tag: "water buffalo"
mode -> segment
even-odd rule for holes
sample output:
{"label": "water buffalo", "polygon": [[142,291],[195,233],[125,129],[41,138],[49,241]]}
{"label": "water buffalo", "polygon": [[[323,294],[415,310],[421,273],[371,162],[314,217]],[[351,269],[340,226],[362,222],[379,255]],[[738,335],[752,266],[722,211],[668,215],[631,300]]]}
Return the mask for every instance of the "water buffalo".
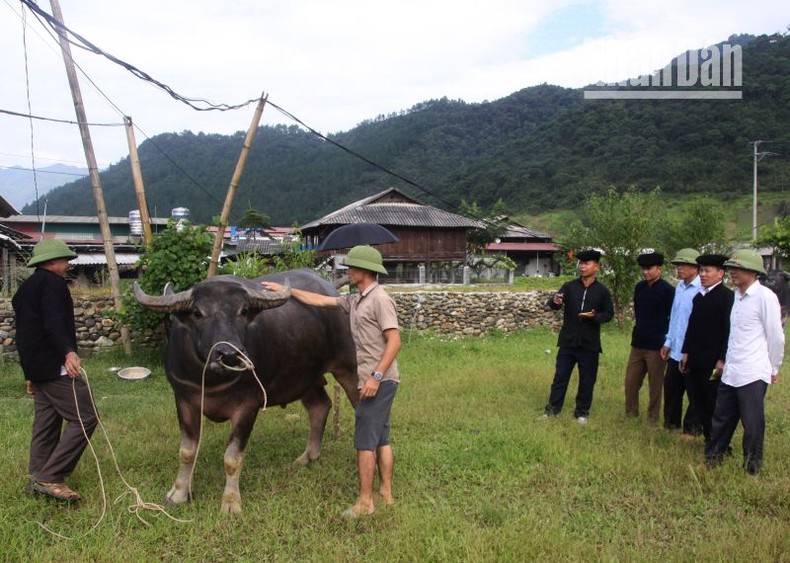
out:
{"label": "water buffalo", "polygon": [[264,393],[236,351],[241,350],[252,362],[263,386],[267,405],[284,405],[300,399],[309,414],[309,434],[306,449],[295,462],[305,465],[318,458],[331,402],[324,388],[326,372],[331,372],[354,406],[358,401],[355,351],[347,315],[337,309],[312,308],[290,298],[290,286],[278,293],[267,292],[259,283],[266,279],[325,294],[336,295],[336,290],[310,270],[296,270],[252,280],[231,276],[218,276],[199,283],[180,294],[166,291],[164,296],[147,296],[135,282],[134,290],[137,301],[148,309],[172,314],[166,362],[166,374],[174,393],[181,434],[179,469],[175,482],[165,498],[168,503],[179,504],[191,499],[191,482],[201,421],[201,382],[205,378],[203,414],[214,422],[231,421],[231,435],[224,456],[226,482],[221,505],[221,512],[241,513],[241,501],[238,483],[245,448],[259,410],[264,404]]}
{"label": "water buffalo", "polygon": [[790,274],[782,270],[769,270],[765,276],[760,276],[760,281],[775,292],[778,298],[781,308],[781,313],[782,323],[784,324],[790,314],[790,287],[787,282],[790,281]]}

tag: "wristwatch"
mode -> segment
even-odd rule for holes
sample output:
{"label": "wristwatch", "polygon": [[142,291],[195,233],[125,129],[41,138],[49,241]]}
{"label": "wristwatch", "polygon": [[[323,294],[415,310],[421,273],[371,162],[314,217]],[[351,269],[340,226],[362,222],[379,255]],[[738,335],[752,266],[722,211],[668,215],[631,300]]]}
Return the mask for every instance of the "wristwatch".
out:
{"label": "wristwatch", "polygon": [[379,372],[376,371],[372,373],[372,377],[377,381],[379,382],[382,381],[383,377],[383,373]]}

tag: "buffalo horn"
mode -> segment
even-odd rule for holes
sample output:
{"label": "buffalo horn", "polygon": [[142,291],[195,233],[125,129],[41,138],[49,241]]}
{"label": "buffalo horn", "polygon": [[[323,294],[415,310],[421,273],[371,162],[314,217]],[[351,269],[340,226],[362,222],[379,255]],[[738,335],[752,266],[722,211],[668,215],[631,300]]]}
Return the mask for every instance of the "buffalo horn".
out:
{"label": "buffalo horn", "polygon": [[263,289],[252,289],[247,286],[247,297],[254,308],[261,310],[275,308],[284,304],[291,297],[291,288],[289,280],[287,278],[283,285],[283,289],[278,292],[274,292]]}
{"label": "buffalo horn", "polygon": [[135,281],[133,286],[135,299],[144,307],[153,311],[163,313],[178,313],[188,310],[192,305],[192,289],[177,293],[172,293],[172,287],[169,291],[166,287],[164,296],[152,296],[145,293],[139,286],[138,282]]}

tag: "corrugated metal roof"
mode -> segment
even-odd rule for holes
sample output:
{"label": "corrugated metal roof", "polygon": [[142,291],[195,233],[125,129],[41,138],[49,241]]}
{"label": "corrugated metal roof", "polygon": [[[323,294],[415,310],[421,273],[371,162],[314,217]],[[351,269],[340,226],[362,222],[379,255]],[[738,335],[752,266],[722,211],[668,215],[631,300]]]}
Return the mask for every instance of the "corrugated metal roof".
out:
{"label": "corrugated metal roof", "polygon": [[552,243],[544,242],[501,242],[499,243],[491,243],[486,246],[486,250],[491,251],[559,251],[558,247]]}
{"label": "corrugated metal roof", "polygon": [[[81,253],[74,259],[69,261],[70,264],[75,265],[103,265],[107,264],[106,254],[102,253]],[[117,265],[135,265],[141,256],[136,253],[122,254],[118,252],[115,256]]]}
{"label": "corrugated metal roof", "polygon": [[[317,220],[301,226],[303,230],[324,225],[342,225],[356,223],[374,223],[385,226],[418,227],[463,228],[483,228],[483,223],[427,205],[422,204],[404,194],[395,188],[390,188],[373,196],[356,201]],[[386,196],[388,201],[377,202]]]}
{"label": "corrugated metal roof", "polygon": [[[12,216],[1,218],[0,222],[5,223],[40,223],[43,221],[47,223],[58,224],[98,224],[99,220],[97,216],[40,215],[42,216],[32,215],[12,215]],[[129,224],[129,217],[114,217],[108,216],[108,223],[113,224]],[[158,225],[166,225],[170,218],[151,218],[151,223]]]}
{"label": "corrugated metal roof", "polygon": [[506,231],[501,238],[533,238],[552,239],[551,235],[520,225],[509,225]]}
{"label": "corrugated metal roof", "polygon": [[17,243],[15,240],[10,237],[0,233],[0,246],[8,248],[12,248],[18,251],[21,251],[21,247]]}

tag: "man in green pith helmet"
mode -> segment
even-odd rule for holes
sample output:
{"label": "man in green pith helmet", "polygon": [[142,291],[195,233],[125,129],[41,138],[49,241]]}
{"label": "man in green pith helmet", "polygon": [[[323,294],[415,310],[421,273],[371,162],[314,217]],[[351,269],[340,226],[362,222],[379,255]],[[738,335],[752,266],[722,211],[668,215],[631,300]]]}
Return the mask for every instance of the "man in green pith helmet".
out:
{"label": "man in green pith helmet", "polygon": [[[348,268],[349,281],[359,292],[346,296],[328,296],[294,288],[290,289],[292,296],[301,302],[312,306],[341,308],[350,315],[351,331],[356,347],[360,401],[357,407],[354,443],[356,448],[360,490],[356,503],[341,514],[344,518],[356,518],[374,513],[373,485],[377,466],[380,479],[379,493],[386,504],[393,504],[392,485],[394,458],[390,442],[390,417],[391,407],[400,381],[396,357],[401,347],[401,341],[395,302],[378,283],[377,274],[387,274],[380,252],[370,246],[356,246],[350,250],[343,262]],[[266,281],[261,284],[273,291],[281,291],[281,284]]]}
{"label": "man in green pith helmet", "polygon": [[712,420],[711,435],[705,450],[706,463],[710,466],[718,465],[729,450],[731,440],[739,420],[743,426],[743,467],[749,474],[756,475],[762,467],[765,426],[764,399],[769,384],[776,383],[784,352],[784,332],[781,321],[781,311],[778,299],[775,293],[760,283],[757,275],[766,274],[761,256],[752,250],[744,249],[735,252],[724,264],[736,288],[730,319],[731,325],[726,357]]}
{"label": "man in green pith helmet", "polygon": [[35,245],[27,267],[36,267],[33,274],[21,284],[12,301],[15,314],[16,338],[20,361],[26,380],[31,383],[35,408],[28,470],[31,490],[35,493],[61,501],[72,502],[79,500],[80,496],[65,483],[65,478],[73,472],[98,422],[87,384],[80,378],[81,364],[77,349],[72,299],[65,280],[70,260],[77,256],[61,239],[46,239]]}

